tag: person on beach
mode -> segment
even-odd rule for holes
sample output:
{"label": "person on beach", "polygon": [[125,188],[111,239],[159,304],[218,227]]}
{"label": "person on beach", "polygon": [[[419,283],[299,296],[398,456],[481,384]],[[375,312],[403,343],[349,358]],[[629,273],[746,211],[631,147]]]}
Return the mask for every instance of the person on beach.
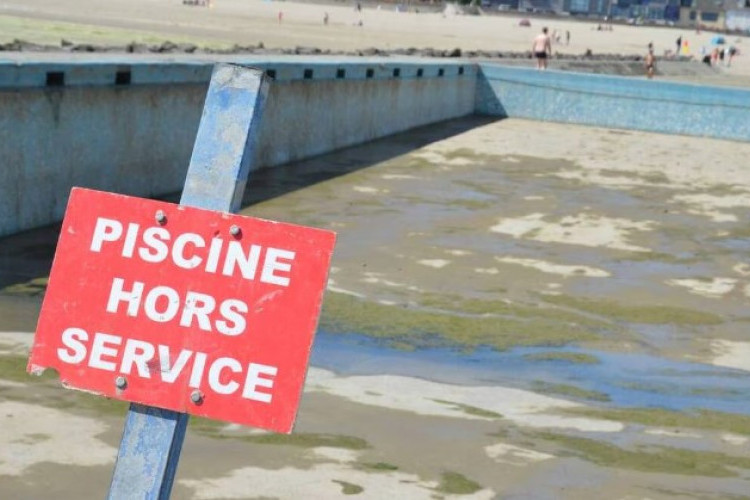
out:
{"label": "person on beach", "polygon": [[647,77],[650,79],[652,79],[655,73],[655,68],[656,60],[654,55],[653,48],[650,47],[647,55],[645,59],[645,65]]}
{"label": "person on beach", "polygon": [[552,56],[551,47],[551,43],[547,27],[543,27],[542,32],[533,39],[532,51],[537,60],[537,69],[545,70],[547,67],[547,58]]}

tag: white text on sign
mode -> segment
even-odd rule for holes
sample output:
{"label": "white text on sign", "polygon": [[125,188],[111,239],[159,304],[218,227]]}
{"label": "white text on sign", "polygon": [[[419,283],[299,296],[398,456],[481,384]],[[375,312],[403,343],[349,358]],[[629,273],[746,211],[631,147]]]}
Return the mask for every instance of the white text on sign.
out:
{"label": "white text on sign", "polygon": [[[207,386],[216,394],[231,395],[235,393],[241,388],[241,397],[270,404],[272,398],[270,393],[259,390],[259,388],[271,389],[273,385],[273,378],[277,373],[277,368],[257,363],[250,363],[244,366],[237,360],[229,357],[219,357],[210,361],[206,353],[182,349],[173,363],[168,346],[158,345],[132,338],[126,339],[123,347],[123,337],[100,332],[95,333],[93,340],[85,330],[78,328],[68,328],[63,332],[61,340],[65,347],[57,350],[58,358],[65,363],[77,365],[84,362],[92,368],[130,375],[134,367],[141,378],[151,378],[152,371],[158,372],[162,382],[173,383],[190,362],[191,362],[189,386],[196,389]],[[156,369],[152,369],[152,362],[157,357],[159,362]],[[236,378],[240,378],[245,370],[243,383],[237,382]]]}
{"label": "white text on sign", "polygon": [[[224,356],[211,359],[207,353],[182,349],[173,362],[169,347],[131,338],[100,332],[91,335],[83,329],[71,327],[62,332],[61,340],[64,347],[57,349],[57,358],[65,363],[77,365],[85,362],[91,368],[129,375],[134,374],[149,380],[155,370],[163,382],[173,383],[182,372],[189,369],[189,386],[193,388],[208,388],[216,394],[231,395],[240,391],[243,398],[268,403],[273,399],[271,393],[260,389],[272,390],[278,367],[257,363],[242,363],[236,359]],[[227,241],[215,236],[208,242],[199,234],[188,232],[172,235],[166,227],[152,226],[142,228],[140,224],[98,216],[88,251],[99,253],[108,245],[113,245],[123,258],[135,258],[151,263],[160,263],[169,259],[179,268],[190,270],[194,269],[285,287],[290,286],[290,275],[296,252],[283,249],[250,244],[245,246],[239,241]],[[178,322],[180,326],[237,337],[246,331],[248,306],[245,301],[235,298],[227,298],[218,303],[214,296],[193,290],[181,292],[165,285],[149,286],[143,281],[126,282],[125,278],[115,277],[112,281],[106,307],[106,312],[134,317],[144,316],[155,323]]]}
{"label": "white text on sign", "polygon": [[125,231],[121,221],[98,217],[90,248],[94,252],[100,252],[105,243],[113,243],[121,245],[120,250],[122,256],[128,258],[137,257],[146,262],[159,263],[170,257],[175,265],[183,269],[195,269],[200,266],[206,273],[217,273],[222,255],[223,261],[220,273],[226,276],[233,276],[238,267],[243,279],[255,280],[263,252],[259,282],[289,287],[291,266],[296,252],[271,247],[265,248],[253,244],[246,250],[240,241],[229,241],[223,253],[225,240],[217,237],[212,238],[206,252],[207,241],[200,235],[188,232],[173,237],[165,227],[153,226],[141,230],[141,226],[136,223],[129,223]]}

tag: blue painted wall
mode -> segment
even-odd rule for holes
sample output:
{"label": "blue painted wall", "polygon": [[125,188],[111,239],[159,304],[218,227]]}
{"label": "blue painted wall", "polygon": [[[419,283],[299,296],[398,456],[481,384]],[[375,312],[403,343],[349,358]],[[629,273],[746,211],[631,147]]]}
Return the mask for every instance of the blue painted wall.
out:
{"label": "blue painted wall", "polygon": [[607,127],[750,141],[750,91],[737,88],[711,87],[654,80],[554,71],[539,71],[532,69],[483,64],[477,82],[477,112],[483,114]]}

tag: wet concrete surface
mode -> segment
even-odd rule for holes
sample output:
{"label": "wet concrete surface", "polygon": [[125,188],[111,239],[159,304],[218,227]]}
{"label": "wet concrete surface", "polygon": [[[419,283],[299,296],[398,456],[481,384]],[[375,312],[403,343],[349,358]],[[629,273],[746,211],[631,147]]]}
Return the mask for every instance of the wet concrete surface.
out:
{"label": "wet concrete surface", "polygon": [[[746,408],[750,375],[732,347],[744,346],[750,265],[747,259],[750,174],[742,169],[750,144],[510,120],[469,118],[429,127],[299,163],[250,174],[243,214],[337,230],[338,241],[318,339],[295,436],[283,438],[194,419],[183,453],[174,498],[384,498],[746,498],[750,465],[750,413]],[[123,420],[124,406],[59,388],[53,377],[40,380],[25,376],[23,355],[32,335],[53,253],[57,228],[51,227],[0,240],[0,402],[4,419],[26,418],[36,410],[44,417],[33,425],[0,426],[0,488],[8,498],[100,498],[106,489]],[[79,419],[100,455],[87,452],[60,432],[66,414]],[[33,453],[52,441],[71,451],[62,457],[40,458]]]}

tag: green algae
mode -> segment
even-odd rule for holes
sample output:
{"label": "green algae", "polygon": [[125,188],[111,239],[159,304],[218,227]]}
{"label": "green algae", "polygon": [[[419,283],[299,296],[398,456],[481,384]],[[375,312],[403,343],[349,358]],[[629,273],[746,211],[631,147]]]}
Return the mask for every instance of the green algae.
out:
{"label": "green algae", "polygon": [[679,498],[690,498],[696,500],[750,500],[750,496],[728,494],[726,491],[714,494],[710,493],[698,493],[694,490],[676,490],[664,488],[649,488],[648,491]]}
{"label": "green algae", "polygon": [[341,493],[345,495],[354,495],[362,493],[364,490],[364,488],[358,485],[341,480],[332,480],[332,482],[339,484],[342,488]]}
{"label": "green algae", "polygon": [[0,289],[0,294],[32,297],[33,296],[41,296],[45,293],[48,283],[48,277],[40,277],[29,280],[25,282],[12,284]]}
{"label": "green algae", "polygon": [[[321,319],[321,328],[332,333],[356,333],[389,339],[394,339],[419,347],[454,345],[458,344],[469,347],[485,345],[500,349],[523,345],[563,346],[569,343],[596,340],[599,335],[575,322],[565,320],[555,315],[545,315],[533,316],[524,309],[519,309],[520,317],[510,316],[515,310],[505,309],[503,314],[488,314],[474,315],[408,306],[389,306],[365,300],[346,294],[327,291]],[[562,314],[563,318],[568,319],[570,315]]]}
{"label": "green algae", "polygon": [[[35,390],[8,390],[6,398],[36,404],[56,409],[82,411],[97,415],[124,415],[129,403],[73,389],[65,390],[61,386],[57,372],[53,369],[47,369],[40,375],[33,375],[26,373],[27,358],[23,356],[9,355],[0,355],[0,379],[24,383]],[[44,390],[44,397],[39,396]]]}
{"label": "green algae", "polygon": [[605,393],[597,391],[584,389],[576,386],[567,384],[549,383],[541,381],[534,381],[532,385],[532,389],[537,392],[586,400],[601,402],[606,402],[610,401],[610,397]]}
{"label": "green algae", "polygon": [[657,427],[687,428],[727,432],[745,435],[750,435],[750,416],[701,409],[688,412],[682,412],[656,408],[629,408],[615,409],[593,408],[573,408],[565,410],[565,413],[589,417],[622,422],[628,422]]}
{"label": "green algae", "polygon": [[650,251],[644,252],[632,252],[629,254],[618,259],[619,262],[645,262],[682,263],[686,263],[691,261],[691,259],[678,257],[672,254],[662,252]]}
{"label": "green algae", "polygon": [[475,493],[481,489],[481,485],[459,473],[450,471],[447,471],[442,474],[440,483],[436,489],[437,491],[448,494],[461,495],[466,495]]}
{"label": "green algae", "polygon": [[741,397],[744,392],[740,390],[715,387],[706,388],[704,387],[678,387],[673,384],[665,384],[638,382],[617,382],[616,386],[628,389],[659,394],[672,394],[679,393],[694,396],[707,396],[737,397]]}
{"label": "green algae", "polygon": [[671,181],[667,175],[662,172],[656,171],[652,171],[641,174],[640,177],[645,181],[650,183],[655,184],[669,185]]}
{"label": "green algae", "polygon": [[657,394],[668,394],[673,393],[677,390],[673,385],[639,382],[620,381],[615,383],[616,386],[626,389],[652,393]]}
{"label": "green algae", "polygon": [[462,187],[468,188],[473,191],[480,194],[489,195],[493,196],[497,195],[497,189],[492,186],[478,182],[461,179],[457,179],[452,181],[454,185],[455,184]]}
{"label": "green algae", "polygon": [[592,439],[552,433],[541,433],[539,437],[567,449],[573,455],[601,466],[646,472],[716,477],[735,477],[739,475],[734,468],[750,469],[750,458],[733,456],[718,452],[700,451],[661,446],[639,447],[634,450],[630,450]]}
{"label": "green algae", "polygon": [[442,202],[443,206],[459,207],[468,209],[473,211],[480,210],[491,208],[497,204],[493,201],[479,200],[473,199],[464,198],[460,199],[456,199],[446,200]]}
{"label": "green algae", "polygon": [[663,172],[656,171],[644,172],[629,171],[613,169],[600,169],[598,172],[601,177],[617,178],[640,179],[652,184],[669,184],[670,180]]}
{"label": "green algae", "polygon": [[750,238],[750,228],[747,224],[743,224],[728,230],[728,235],[721,237],[716,237],[715,240],[733,239],[737,239]]}
{"label": "green algae", "polygon": [[250,443],[264,445],[278,445],[305,448],[328,447],[355,450],[362,450],[371,447],[366,440],[353,436],[315,433],[301,433],[283,434],[269,433],[249,434],[241,432],[225,430],[228,424],[194,416],[189,422],[189,428],[193,431],[206,437],[221,439],[228,439],[239,440]]}
{"label": "green algae", "polygon": [[44,433],[31,433],[29,434],[24,434],[19,438],[12,441],[12,442],[21,444],[32,445],[44,442],[52,439],[52,435]]}
{"label": "green algae", "polygon": [[28,361],[27,357],[16,355],[0,355],[0,379],[17,382],[32,383],[51,380],[56,378],[56,373],[52,370],[46,370],[39,376],[27,374],[26,369]]}
{"label": "green algae", "polygon": [[580,314],[568,311],[555,307],[553,308],[535,304],[526,304],[501,300],[488,300],[473,298],[467,298],[459,295],[449,294],[442,295],[430,293],[421,294],[419,301],[422,306],[447,311],[452,311],[457,313],[479,315],[498,315],[534,319],[546,319],[558,322],[565,322],[593,328],[605,328],[610,326],[608,322],[592,319]]}
{"label": "green algae", "polygon": [[593,355],[585,353],[570,352],[564,351],[551,351],[547,352],[533,353],[526,354],[522,357],[527,361],[538,362],[550,361],[561,362],[565,362],[573,364],[585,364],[589,365],[602,363],[600,359]]}
{"label": "green algae", "polygon": [[377,471],[394,471],[399,469],[398,466],[384,462],[377,462],[373,463],[363,463],[359,465],[364,468],[368,470]]}
{"label": "green algae", "polygon": [[447,159],[458,159],[475,158],[483,156],[490,156],[478,153],[474,150],[470,148],[464,147],[446,151],[442,151],[439,153]]}
{"label": "green algae", "polygon": [[188,429],[206,437],[224,438],[229,436],[223,433],[226,426],[225,423],[200,417],[193,417],[188,422]]}
{"label": "green algae", "polygon": [[450,407],[453,409],[459,410],[469,415],[492,419],[503,418],[503,415],[499,414],[499,413],[473,406],[444,400],[432,399],[436,402]]}
{"label": "green algae", "polygon": [[542,295],[542,300],[553,304],[572,308],[615,320],[635,323],[652,324],[699,325],[715,325],[724,322],[720,316],[710,313],[672,306],[624,305],[614,301],[593,299],[560,295]]}
{"label": "green algae", "polygon": [[354,436],[323,434],[309,433],[295,433],[293,434],[258,434],[241,436],[243,441],[259,444],[280,445],[292,446],[305,448],[328,447],[339,448],[353,450],[362,450],[371,447],[365,440]]}
{"label": "green algae", "polygon": [[413,170],[418,169],[434,168],[435,164],[431,161],[421,156],[415,155],[409,155],[406,159],[406,167],[404,170],[405,172],[409,172]]}
{"label": "green algae", "polygon": [[124,416],[129,408],[130,403],[97,395],[79,391],[69,391],[72,393],[66,397],[58,399],[54,404],[48,405],[63,410],[83,410],[92,414],[99,415]]}

